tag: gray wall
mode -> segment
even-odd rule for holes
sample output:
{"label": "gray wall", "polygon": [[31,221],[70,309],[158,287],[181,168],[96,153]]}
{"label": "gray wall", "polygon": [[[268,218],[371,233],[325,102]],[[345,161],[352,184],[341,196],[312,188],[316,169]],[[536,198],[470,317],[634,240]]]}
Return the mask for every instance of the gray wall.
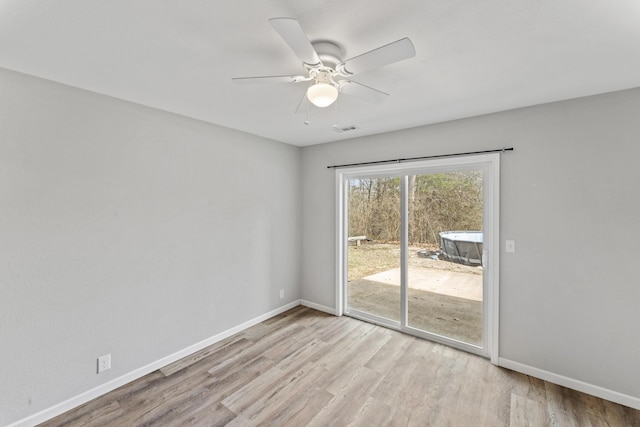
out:
{"label": "gray wall", "polygon": [[[448,153],[511,146],[516,149],[502,158],[501,239],[517,240],[516,254],[501,254],[500,354],[503,358],[640,398],[640,344],[636,331],[640,322],[638,274],[635,263],[640,213],[639,181],[640,90],[632,90],[301,149],[0,69],[0,385],[0,425],[23,418],[298,299],[333,308],[335,295],[335,180],[329,164]],[[113,355],[113,369],[96,376],[96,357],[108,353]],[[278,289],[286,289],[286,300],[278,300]]]}
{"label": "gray wall", "polygon": [[[303,206],[303,298],[329,308],[335,305],[335,174],[326,165],[483,150],[513,146],[515,152],[503,154],[501,163],[500,356],[519,363],[635,397],[640,399],[640,341],[637,334],[640,321],[640,283],[637,263],[640,213],[640,140],[640,89],[626,91],[523,109],[336,143],[306,147],[303,152],[304,187]],[[504,239],[516,239],[517,253],[504,254]]]}
{"label": "gray wall", "polygon": [[[0,69],[0,426],[51,406],[300,298],[301,230],[301,150],[302,149]],[[96,357],[111,352],[113,369],[97,376]],[[279,300],[279,289],[286,289],[286,300]]]}

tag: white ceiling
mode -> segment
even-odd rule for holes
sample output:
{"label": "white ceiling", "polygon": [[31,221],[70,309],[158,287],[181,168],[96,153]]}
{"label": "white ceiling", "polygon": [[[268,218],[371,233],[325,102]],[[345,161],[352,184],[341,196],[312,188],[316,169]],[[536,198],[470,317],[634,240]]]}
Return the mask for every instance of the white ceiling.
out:
{"label": "white ceiling", "polygon": [[[367,135],[510,109],[640,86],[640,0],[281,0],[0,0],[0,67],[13,70],[277,140],[301,146]],[[344,95],[339,98],[337,108],[312,109],[305,126],[306,114],[293,114],[305,91],[306,84],[237,85],[230,77],[293,74],[302,73],[301,63],[267,21],[273,17],[297,18],[310,40],[330,40],[342,45],[346,59],[407,36],[415,45],[417,57],[357,75],[357,81],[391,94],[383,104],[371,104]],[[333,132],[332,125],[357,125],[357,131],[342,133]]]}

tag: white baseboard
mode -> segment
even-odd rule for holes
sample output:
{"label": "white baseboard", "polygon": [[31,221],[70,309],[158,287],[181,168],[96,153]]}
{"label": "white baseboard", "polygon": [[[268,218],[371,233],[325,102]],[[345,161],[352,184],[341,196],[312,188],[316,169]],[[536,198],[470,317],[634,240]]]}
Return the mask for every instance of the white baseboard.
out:
{"label": "white baseboard", "polygon": [[505,368],[547,381],[562,386],[582,392],[629,407],[640,410],[640,398],[627,395],[574,379],[516,362],[503,358],[498,358],[498,365]]}
{"label": "white baseboard", "polygon": [[[15,422],[5,427],[32,427],[70,410],[163,367],[192,354],[248,328],[297,306],[301,305],[330,314],[335,315],[335,309],[305,300],[296,300],[283,306],[241,324],[204,340],[154,362],[87,391],[35,414]],[[535,377],[556,384],[576,390],[636,409],[640,410],[640,398],[627,395],[587,383],[503,358],[498,358],[498,366]]]}
{"label": "white baseboard", "polygon": [[292,302],[204,340],[163,358],[110,381],[37,413],[13,423],[5,427],[31,427],[55,417],[124,385],[176,361],[192,354],[261,322],[284,312],[301,304],[299,299]]}
{"label": "white baseboard", "polygon": [[305,300],[301,300],[300,303],[302,305],[316,310],[324,312],[329,314],[336,315],[336,310],[333,308],[322,305]]}

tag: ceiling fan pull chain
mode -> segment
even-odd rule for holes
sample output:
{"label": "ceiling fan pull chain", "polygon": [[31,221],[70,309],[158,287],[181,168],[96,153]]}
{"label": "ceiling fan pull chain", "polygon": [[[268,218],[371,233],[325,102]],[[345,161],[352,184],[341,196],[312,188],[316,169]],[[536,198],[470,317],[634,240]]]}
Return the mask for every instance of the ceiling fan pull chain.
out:
{"label": "ceiling fan pull chain", "polygon": [[310,106],[308,101],[306,104],[306,119],[304,122],[305,125],[309,126],[311,122],[310,121],[309,114],[310,116]]}
{"label": "ceiling fan pull chain", "polygon": [[338,128],[338,118],[339,112],[338,107],[339,99],[337,99],[334,105],[335,105],[334,110],[334,123],[332,127],[334,130]]}

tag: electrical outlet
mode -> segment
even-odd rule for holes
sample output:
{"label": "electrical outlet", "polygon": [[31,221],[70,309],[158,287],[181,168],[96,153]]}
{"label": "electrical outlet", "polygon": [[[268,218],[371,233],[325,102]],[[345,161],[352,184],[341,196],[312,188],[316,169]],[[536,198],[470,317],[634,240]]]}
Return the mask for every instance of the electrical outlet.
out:
{"label": "electrical outlet", "polygon": [[281,289],[280,292],[280,299],[284,299],[285,293],[284,289]]}
{"label": "electrical outlet", "polygon": [[109,354],[102,356],[97,359],[97,373],[100,373],[105,371],[111,369],[111,356],[112,355]]}

